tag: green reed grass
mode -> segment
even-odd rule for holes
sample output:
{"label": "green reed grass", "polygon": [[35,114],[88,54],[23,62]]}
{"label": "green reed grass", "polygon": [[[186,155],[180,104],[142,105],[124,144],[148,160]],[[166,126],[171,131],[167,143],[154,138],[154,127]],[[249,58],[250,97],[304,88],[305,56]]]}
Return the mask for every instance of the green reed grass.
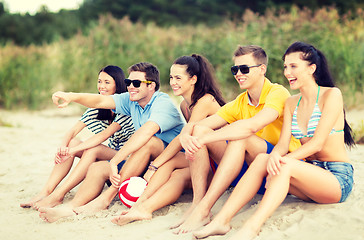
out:
{"label": "green reed grass", "polygon": [[0,49],[0,107],[8,109],[22,108],[39,109],[51,103],[50,98],[53,91],[60,90],[79,92],[96,92],[96,82],[98,70],[109,64],[118,65],[126,71],[129,66],[139,61],[148,61],[158,66],[161,73],[162,89],[168,89],[169,69],[174,59],[182,55],[197,53],[204,55],[211,61],[215,68],[218,79],[227,100],[233,99],[240,91],[236,86],[235,82],[230,72],[232,54],[238,45],[254,44],[262,46],[267,52],[269,56],[269,64],[267,76],[274,82],[287,84],[283,74],[283,63],[281,57],[287,47],[294,41],[305,41],[311,43],[324,52],[328,59],[331,69],[339,87],[343,90],[346,106],[355,106],[358,102],[355,96],[362,96],[364,69],[361,65],[364,61],[364,12],[360,8],[354,17],[340,16],[335,8],[323,9],[313,12],[307,9],[300,10],[294,6],[289,12],[278,10],[267,11],[264,15],[259,15],[250,11],[245,12],[240,20],[233,21],[227,20],[214,27],[208,27],[202,24],[163,28],[151,23],[147,24],[133,23],[126,18],[118,20],[108,16],[101,17],[97,23],[85,34],[80,33],[68,40],[63,40],[47,45],[39,46],[19,47],[9,44]]}

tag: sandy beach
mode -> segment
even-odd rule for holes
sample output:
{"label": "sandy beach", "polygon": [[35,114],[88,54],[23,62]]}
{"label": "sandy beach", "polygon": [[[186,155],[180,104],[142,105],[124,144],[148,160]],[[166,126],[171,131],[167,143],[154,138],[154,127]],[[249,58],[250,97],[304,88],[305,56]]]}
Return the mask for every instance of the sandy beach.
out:
{"label": "sandy beach", "polygon": [[[186,192],[175,204],[166,207],[156,212],[152,220],[132,223],[121,227],[111,223],[111,218],[126,209],[116,196],[109,209],[92,216],[78,216],[61,220],[51,224],[43,222],[39,217],[38,212],[32,209],[24,209],[19,207],[20,203],[28,200],[37,194],[47,179],[53,166],[53,156],[62,136],[79,118],[83,111],[75,107],[63,109],[54,109],[32,112],[26,111],[22,112],[0,110],[0,119],[11,127],[0,126],[0,236],[0,240],[37,239],[79,239],[83,240],[110,239],[134,240],[151,239],[192,239],[192,234],[175,235],[167,228],[179,219],[188,207],[192,196],[191,192]],[[321,205],[303,202],[291,196],[287,197],[284,203],[264,225],[258,239],[300,240],[298,239],[364,240],[364,145],[359,145],[349,152],[355,171],[355,185],[352,193],[346,202],[339,204]],[[235,216],[232,222],[232,229],[226,236],[215,236],[207,239],[226,239],[239,229],[256,208],[262,196],[258,195]],[[364,111],[348,111],[347,116],[348,120],[354,126],[364,120]],[[212,210],[213,215],[218,212],[232,190],[228,190],[218,201]],[[72,199],[77,189],[77,187],[66,195],[65,202]],[[89,134],[87,130],[81,133],[82,138],[86,139]]]}

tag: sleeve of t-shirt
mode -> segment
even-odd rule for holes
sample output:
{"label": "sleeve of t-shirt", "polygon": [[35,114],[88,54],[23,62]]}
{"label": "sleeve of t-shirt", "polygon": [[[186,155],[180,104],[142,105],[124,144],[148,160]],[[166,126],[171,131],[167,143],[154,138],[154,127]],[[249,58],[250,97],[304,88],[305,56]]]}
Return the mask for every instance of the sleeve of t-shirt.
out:
{"label": "sleeve of t-shirt", "polygon": [[181,116],[177,109],[172,102],[168,95],[164,94],[163,94],[153,103],[150,116],[148,120],[157,123],[160,128],[159,134],[160,133],[161,133],[169,130],[183,123],[182,119],[181,121]]}
{"label": "sleeve of t-shirt", "polygon": [[264,108],[272,108],[276,110],[279,114],[280,117],[283,113],[284,105],[287,98],[290,97],[290,94],[288,90],[282,86],[278,85],[274,85],[268,94],[265,102]]}
{"label": "sleeve of t-shirt", "polygon": [[105,128],[102,122],[102,121],[97,119],[98,113],[98,109],[92,108],[88,108],[82,116],[80,120],[82,122],[85,124],[86,124],[87,128],[92,131],[92,132],[97,134],[98,133],[104,130]]}
{"label": "sleeve of t-shirt", "polygon": [[126,115],[120,114],[116,114],[115,118],[114,118],[113,122],[115,122],[121,126],[121,129],[118,131],[121,131],[124,138],[128,139],[134,132],[135,131],[134,128],[133,123],[131,117]]}
{"label": "sleeve of t-shirt", "polygon": [[98,110],[94,108],[88,108],[84,113],[81,118],[80,121],[81,121],[87,125],[89,124],[87,123],[94,119],[96,119],[96,118],[98,114]]}
{"label": "sleeve of t-shirt", "polygon": [[228,103],[223,106],[218,110],[217,115],[221,117],[230,124],[230,123],[234,122],[238,120],[238,115],[237,111],[238,107],[237,105],[237,101],[236,99]]}
{"label": "sleeve of t-shirt", "polygon": [[112,97],[115,103],[115,109],[113,110],[114,112],[119,114],[119,113],[130,116],[130,104],[129,93],[122,93],[120,94],[116,94],[112,95]]}

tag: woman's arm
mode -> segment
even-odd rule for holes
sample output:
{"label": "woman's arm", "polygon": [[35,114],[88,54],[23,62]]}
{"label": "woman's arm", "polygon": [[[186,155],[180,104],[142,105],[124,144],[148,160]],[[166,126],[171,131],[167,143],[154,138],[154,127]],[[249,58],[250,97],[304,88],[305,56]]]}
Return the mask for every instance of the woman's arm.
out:
{"label": "woman's arm", "polygon": [[278,141],[271,153],[270,153],[267,165],[267,170],[269,174],[275,175],[279,173],[282,163],[282,156],[284,156],[289,151],[289,147],[291,138],[291,129],[293,110],[295,106],[295,102],[296,102],[294,97],[291,97],[286,100],[284,108],[284,115],[282,128],[279,140]]}
{"label": "woman's arm", "polygon": [[57,149],[57,152],[55,158],[55,163],[57,164],[62,162],[65,161],[64,157],[67,156],[67,149],[72,139],[77,136],[80,131],[87,125],[82,122],[83,121],[77,121],[77,123],[70,129],[66,133],[62,139],[60,145]]}
{"label": "woman's arm", "polygon": [[118,123],[114,122],[102,131],[96,134],[80,144],[74,147],[69,149],[69,154],[72,155],[80,151],[94,147],[102,143],[106,140],[121,128],[121,127]]}
{"label": "woman's arm", "polygon": [[[175,156],[182,148],[181,141],[180,143],[180,138],[183,134],[187,135],[192,133],[193,125],[197,122],[217,112],[220,107],[216,100],[209,94],[207,94],[199,100],[192,109],[190,119],[186,119],[189,121],[184,127],[179,135],[172,140],[167,147],[151,164],[152,167],[149,169],[145,175],[146,178],[150,179],[153,174],[156,170]],[[181,110],[183,110],[182,104],[186,102],[181,102]],[[186,116],[186,114],[183,115]]]}
{"label": "woman's arm", "polygon": [[80,133],[82,129],[86,127],[86,124],[81,121],[77,121],[77,123],[70,129],[67,132],[62,139],[61,144],[61,146],[68,147],[71,140],[78,135],[79,131]]}

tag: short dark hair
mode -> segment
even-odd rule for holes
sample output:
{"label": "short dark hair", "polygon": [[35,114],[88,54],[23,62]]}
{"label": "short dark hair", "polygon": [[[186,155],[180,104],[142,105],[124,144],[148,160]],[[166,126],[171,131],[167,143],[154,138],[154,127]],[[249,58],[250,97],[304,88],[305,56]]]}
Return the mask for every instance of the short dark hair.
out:
{"label": "short dark hair", "polygon": [[150,63],[146,62],[140,62],[129,67],[128,71],[129,73],[135,71],[144,72],[146,80],[156,82],[155,91],[159,90],[160,84],[159,71],[157,67]]}
{"label": "short dark hair", "polygon": [[234,61],[236,57],[237,57],[249,54],[253,54],[254,59],[255,59],[257,64],[263,64],[267,66],[268,64],[268,57],[266,53],[262,47],[255,45],[249,45],[243,46],[239,45],[237,49],[234,51],[233,58]]}

